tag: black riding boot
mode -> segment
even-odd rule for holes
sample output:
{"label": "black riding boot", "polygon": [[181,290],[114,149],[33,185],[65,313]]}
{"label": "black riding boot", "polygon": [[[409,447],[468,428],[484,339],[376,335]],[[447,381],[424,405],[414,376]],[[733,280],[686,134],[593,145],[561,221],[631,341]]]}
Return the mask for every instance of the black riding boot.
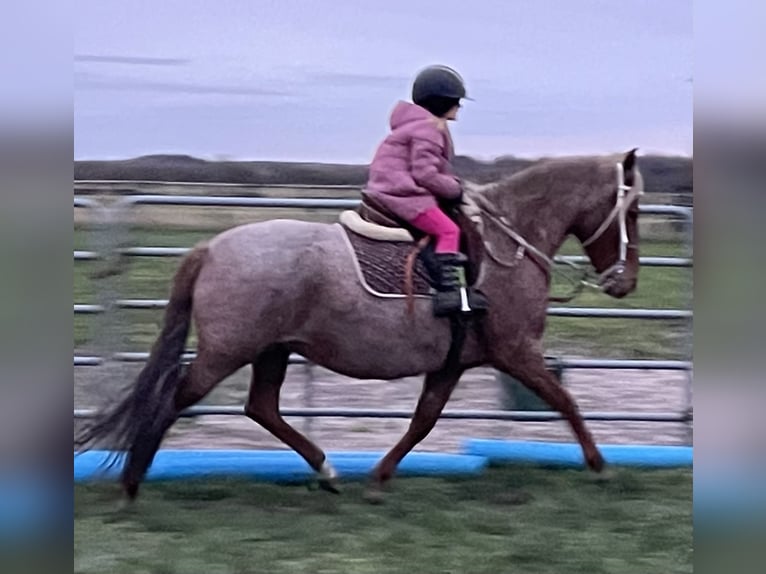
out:
{"label": "black riding boot", "polygon": [[433,307],[435,316],[441,317],[460,312],[467,313],[486,310],[489,306],[485,296],[474,289],[468,287],[465,280],[465,266],[468,259],[461,253],[435,253],[434,258],[437,264],[434,275],[436,292]]}

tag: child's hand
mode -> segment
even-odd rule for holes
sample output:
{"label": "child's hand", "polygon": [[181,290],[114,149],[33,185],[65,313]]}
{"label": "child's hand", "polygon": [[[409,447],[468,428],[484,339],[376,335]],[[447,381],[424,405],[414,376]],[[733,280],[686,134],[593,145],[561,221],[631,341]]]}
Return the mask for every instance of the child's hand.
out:
{"label": "child's hand", "polygon": [[461,180],[457,177],[454,178],[460,187],[460,191],[458,196],[453,198],[447,199],[444,201],[450,206],[458,206],[463,203],[464,191]]}

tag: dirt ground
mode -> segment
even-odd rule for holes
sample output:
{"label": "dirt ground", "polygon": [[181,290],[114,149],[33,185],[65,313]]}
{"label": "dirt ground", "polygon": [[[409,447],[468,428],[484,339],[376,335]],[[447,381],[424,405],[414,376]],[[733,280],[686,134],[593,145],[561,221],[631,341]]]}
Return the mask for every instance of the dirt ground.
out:
{"label": "dirt ground", "polygon": [[[684,409],[686,373],[669,371],[601,370],[571,370],[564,373],[563,385],[575,396],[582,412],[606,411],[678,412]],[[414,409],[421,388],[421,378],[414,377],[391,381],[362,381],[347,378],[316,366],[290,365],[282,395],[281,407],[305,407]],[[282,444],[248,418],[237,416],[203,416],[178,421],[166,438],[163,448],[234,448],[257,449],[285,448]],[[295,418],[287,419],[326,450],[385,450],[393,446],[407,428],[407,419],[332,418]],[[573,435],[565,422],[518,422],[442,419],[417,449],[427,451],[457,452],[466,438],[489,438],[573,441]],[[691,427],[680,423],[634,422],[592,422],[587,423],[599,443],[626,444],[632,443],[678,445],[691,443]],[[141,365],[113,363],[102,367],[75,367],[75,404],[77,408],[96,408],[122,385],[131,383]],[[503,408],[503,388],[490,367],[467,371],[447,405],[446,410],[468,409],[486,410]],[[202,404],[243,405],[249,382],[249,368],[242,370],[223,382]]]}

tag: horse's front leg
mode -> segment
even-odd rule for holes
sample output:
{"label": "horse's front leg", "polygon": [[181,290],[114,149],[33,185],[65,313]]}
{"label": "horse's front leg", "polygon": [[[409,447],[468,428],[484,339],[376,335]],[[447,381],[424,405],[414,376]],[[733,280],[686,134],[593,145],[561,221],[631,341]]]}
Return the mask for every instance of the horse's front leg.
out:
{"label": "horse's front leg", "polygon": [[591,434],[587,428],[576,403],[568,391],[560,385],[554,376],[547,370],[544,357],[539,351],[531,349],[517,350],[507,356],[503,355],[495,358],[494,366],[500,370],[514,377],[535,393],[557,411],[561,413],[570,424],[574,433],[582,448],[586,463],[594,472],[602,472],[605,462],[602,455],[597,447]]}
{"label": "horse's front leg", "polygon": [[426,437],[433,428],[458,381],[464,370],[460,370],[440,371],[426,375],[422,391],[414,414],[408,429],[400,440],[383,458],[376,466],[372,474],[372,483],[366,497],[372,502],[380,501],[383,485],[392,478],[397,466],[406,455],[420,442]]}

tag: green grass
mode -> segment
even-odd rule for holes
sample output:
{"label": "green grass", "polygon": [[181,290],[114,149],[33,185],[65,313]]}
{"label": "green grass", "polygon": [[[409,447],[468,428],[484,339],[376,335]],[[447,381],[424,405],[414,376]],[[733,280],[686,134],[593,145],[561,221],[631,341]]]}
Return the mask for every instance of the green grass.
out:
{"label": "green grass", "polygon": [[75,573],[271,573],[473,573],[679,573],[692,571],[691,470],[647,471],[619,469],[609,482],[597,482],[587,472],[519,468],[493,469],[481,477],[466,479],[397,479],[383,506],[370,506],[361,499],[363,484],[349,482],[340,497],[293,487],[231,481],[147,483],[136,507],[116,512],[116,487],[106,484],[75,487]]}
{"label": "green grass", "polygon": [[[653,357],[668,358],[686,358],[685,339],[688,328],[684,321],[665,321],[550,317],[546,333],[547,351],[554,354],[593,354],[631,358]],[[691,271],[686,269],[644,267],[641,271],[638,290],[621,301],[588,289],[568,305],[577,306],[632,308],[684,308],[687,304]],[[126,274],[116,277],[114,282],[118,296],[124,298],[164,298],[168,296],[169,282],[178,264],[177,258],[132,258]],[[161,315],[159,311],[126,311],[119,312],[124,350],[148,350],[159,331]],[[188,246],[213,235],[215,231],[161,230],[136,230],[131,236],[131,245],[148,246]],[[102,262],[77,262],[74,269],[74,298],[77,303],[94,302],[102,281],[90,278],[90,271],[104,267]],[[93,327],[95,317],[75,316],[74,343],[76,347],[86,345],[97,332]],[[678,242],[643,242],[642,255],[681,256],[684,250]],[[90,237],[82,231],[75,231],[75,249],[88,249]],[[579,254],[581,249],[573,242],[568,242],[561,250],[561,254]],[[560,295],[568,291],[566,283],[555,281],[552,290],[553,294]]]}

